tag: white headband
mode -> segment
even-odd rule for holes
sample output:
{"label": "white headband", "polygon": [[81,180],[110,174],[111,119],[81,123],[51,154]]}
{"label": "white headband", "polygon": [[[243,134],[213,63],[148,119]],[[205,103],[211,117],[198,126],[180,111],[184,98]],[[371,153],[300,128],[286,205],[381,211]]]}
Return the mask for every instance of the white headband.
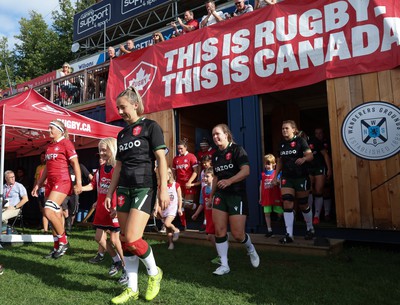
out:
{"label": "white headband", "polygon": [[49,126],[52,126],[56,128],[62,133],[64,133],[65,132],[63,128],[57,124],[53,122],[50,122]]}

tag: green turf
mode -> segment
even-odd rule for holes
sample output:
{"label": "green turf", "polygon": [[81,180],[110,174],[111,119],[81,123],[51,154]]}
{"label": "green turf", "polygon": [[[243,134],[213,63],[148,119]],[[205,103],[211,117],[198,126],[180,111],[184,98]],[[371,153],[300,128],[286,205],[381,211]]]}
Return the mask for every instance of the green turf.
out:
{"label": "green turf", "polygon": [[[161,292],[151,303],[156,304],[192,304],[196,305],[209,304],[280,304],[284,305],[337,304],[396,304],[400,303],[400,293],[398,277],[400,273],[400,254],[393,251],[372,249],[365,247],[346,247],[342,253],[329,257],[320,257],[271,252],[260,252],[261,264],[257,270],[252,267],[244,249],[231,249],[229,255],[231,271],[228,275],[221,277],[211,275],[216,266],[209,261],[217,255],[211,247],[206,247],[176,243],[173,251],[167,250],[166,243],[151,242],[157,263],[164,270]],[[108,256],[102,263],[95,265],[86,262],[96,254],[97,244],[93,241],[94,231],[81,229],[74,231],[70,238],[71,248],[65,256],[58,260],[46,260],[41,257],[48,253],[52,245],[40,243],[32,244],[6,245],[0,252],[0,262],[5,268],[4,274],[0,276],[0,305],[11,305],[41,304],[58,305],[110,304],[110,299],[120,293],[122,289],[116,281],[118,277],[112,278],[108,277],[108,269],[112,261]],[[141,263],[139,278],[140,299],[131,304],[149,304],[143,298],[147,283],[147,276]]]}

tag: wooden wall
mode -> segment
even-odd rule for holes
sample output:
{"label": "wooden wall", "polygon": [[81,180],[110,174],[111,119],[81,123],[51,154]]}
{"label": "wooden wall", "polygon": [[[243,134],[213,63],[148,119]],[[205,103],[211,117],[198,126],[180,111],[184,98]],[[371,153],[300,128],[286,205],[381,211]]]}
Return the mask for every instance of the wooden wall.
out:
{"label": "wooden wall", "polygon": [[155,121],[160,125],[164,133],[165,143],[169,150],[167,157],[168,165],[172,164],[172,160],[175,154],[176,149],[175,142],[175,127],[173,109],[167,110],[149,114],[145,114],[146,117]]}
{"label": "wooden wall", "polygon": [[328,105],[329,113],[333,168],[334,172],[337,225],[344,228],[383,229],[396,230],[400,229],[400,159],[398,155],[382,161],[368,161],[357,157],[348,150],[341,139],[341,127],[345,117],[353,108],[365,102],[372,101],[384,101],[400,106],[400,68],[388,71],[345,77],[327,81]]}

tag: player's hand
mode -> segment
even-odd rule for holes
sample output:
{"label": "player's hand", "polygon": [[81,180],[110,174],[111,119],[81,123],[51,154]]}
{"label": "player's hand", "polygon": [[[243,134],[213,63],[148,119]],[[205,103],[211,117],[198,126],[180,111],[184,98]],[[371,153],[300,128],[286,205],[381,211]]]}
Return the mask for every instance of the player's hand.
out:
{"label": "player's hand", "polygon": [[110,217],[112,218],[116,218],[117,216],[117,212],[115,208],[111,208],[110,211]]}
{"label": "player's hand", "polygon": [[228,179],[224,179],[217,182],[217,184],[218,188],[223,189],[224,189],[230,186],[231,184],[229,180]]}
{"label": "player's hand", "polygon": [[38,185],[35,185],[33,189],[32,190],[31,195],[34,197],[38,197],[38,192],[37,192],[39,188]]}
{"label": "player's hand", "polygon": [[104,206],[105,208],[109,213],[111,210],[111,199],[107,197],[106,198],[104,202]]}
{"label": "player's hand", "polygon": [[162,188],[160,188],[159,193],[159,205],[161,208],[161,210],[165,210],[168,206],[170,203],[170,198],[166,187]]}
{"label": "player's hand", "polygon": [[78,195],[82,193],[82,186],[81,184],[78,184],[74,185],[74,192],[77,196]]}

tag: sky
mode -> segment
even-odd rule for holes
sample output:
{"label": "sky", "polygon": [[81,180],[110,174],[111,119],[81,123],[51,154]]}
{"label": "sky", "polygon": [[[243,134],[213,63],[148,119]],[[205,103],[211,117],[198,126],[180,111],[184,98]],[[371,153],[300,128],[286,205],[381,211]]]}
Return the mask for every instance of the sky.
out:
{"label": "sky", "polygon": [[[13,45],[18,41],[14,37],[15,35],[19,35],[19,20],[22,18],[29,18],[29,12],[33,10],[41,14],[44,19],[49,26],[52,22],[51,18],[52,16],[51,12],[55,10],[59,10],[58,0],[0,0],[0,37],[4,36],[8,38],[9,49],[13,49]],[[74,7],[76,0],[71,0]]]}

